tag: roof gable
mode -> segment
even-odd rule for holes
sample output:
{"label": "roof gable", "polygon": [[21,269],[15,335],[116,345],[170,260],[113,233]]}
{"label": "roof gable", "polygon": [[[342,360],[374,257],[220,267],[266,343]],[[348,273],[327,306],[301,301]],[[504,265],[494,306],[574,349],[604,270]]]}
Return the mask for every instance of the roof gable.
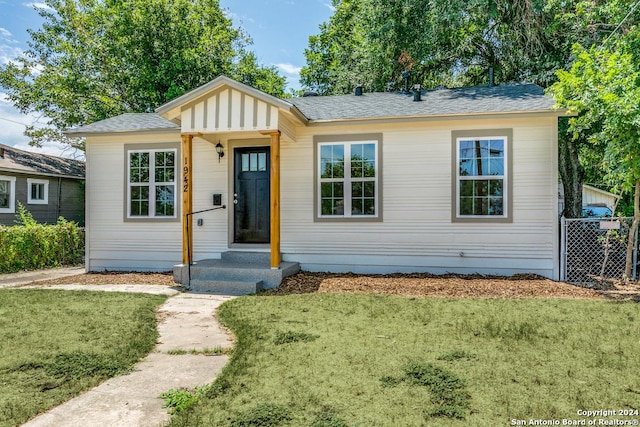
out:
{"label": "roof gable", "polygon": [[85,177],[85,163],[81,161],[37,153],[29,152],[17,149],[11,146],[0,144],[0,152],[3,154],[0,157],[0,171],[6,171],[26,174],[45,175],[51,176],[76,178],[81,179]]}
{"label": "roof gable", "polygon": [[[243,105],[250,105],[260,104],[281,109],[288,111],[292,108],[291,104],[281,99],[258,90],[225,76],[218,76],[210,82],[188,92],[183,95],[156,108],[156,112],[169,120],[182,120],[184,130],[184,116],[183,112],[190,109],[195,106],[200,105],[206,108],[211,105],[211,99],[222,93],[228,92],[229,96],[223,100],[238,98],[243,96],[251,99],[250,103],[246,103]],[[229,106],[221,104],[221,110]]]}

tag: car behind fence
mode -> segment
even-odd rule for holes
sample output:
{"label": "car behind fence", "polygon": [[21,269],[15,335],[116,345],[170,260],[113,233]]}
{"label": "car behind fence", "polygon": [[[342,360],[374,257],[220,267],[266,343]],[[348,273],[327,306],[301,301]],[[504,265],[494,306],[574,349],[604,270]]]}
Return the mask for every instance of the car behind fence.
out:
{"label": "car behind fence", "polygon": [[[623,217],[621,218],[601,218],[561,219],[561,280],[588,287],[599,287],[604,283],[622,279],[625,269],[627,245],[632,218]],[[632,277],[636,279],[637,261],[637,235],[634,243]]]}

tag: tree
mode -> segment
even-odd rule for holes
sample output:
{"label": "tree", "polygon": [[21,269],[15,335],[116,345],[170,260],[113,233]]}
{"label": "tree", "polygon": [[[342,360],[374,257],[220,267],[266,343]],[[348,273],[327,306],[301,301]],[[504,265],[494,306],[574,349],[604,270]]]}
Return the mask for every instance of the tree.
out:
{"label": "tree", "polygon": [[241,30],[234,28],[215,0],[46,0],[47,8],[37,9],[44,20],[41,29],[29,31],[31,39],[24,54],[10,63],[0,67],[0,84],[16,107],[23,113],[38,112],[46,117],[49,126],[45,130],[29,127],[26,132],[36,145],[47,139],[65,140],[61,134],[63,130],[127,112],[146,112],[222,74],[228,75],[275,96],[284,96],[285,79],[272,67],[266,68],[258,65],[254,54],[245,50],[250,40]]}
{"label": "tree", "polygon": [[584,138],[604,145],[604,160],[609,176],[620,182],[624,189],[634,192],[634,216],[627,243],[627,254],[625,272],[626,280],[631,277],[633,247],[640,219],[640,54],[640,31],[636,30],[626,35],[626,37],[607,46],[596,46],[586,49],[576,44],[573,51],[576,59],[569,71],[558,71],[559,81],[549,88],[559,106],[566,107],[578,114],[569,120],[569,130],[573,139]]}

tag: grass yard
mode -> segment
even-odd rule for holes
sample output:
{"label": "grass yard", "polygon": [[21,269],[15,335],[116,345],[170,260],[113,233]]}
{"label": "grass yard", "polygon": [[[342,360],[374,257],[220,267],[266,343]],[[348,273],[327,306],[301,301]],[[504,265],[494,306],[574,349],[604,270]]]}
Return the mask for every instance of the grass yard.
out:
{"label": "grass yard", "polygon": [[638,408],[640,400],[640,315],[637,304],[599,300],[537,299],[443,299],[349,294],[306,294],[302,295],[244,297],[225,303],[219,310],[220,319],[236,334],[238,341],[232,360],[215,383],[197,392],[204,396],[191,408],[178,412],[172,419],[171,426],[309,426],[314,427],[379,426],[505,426],[516,420],[545,419],[580,419],[577,410]]}
{"label": "grass yard", "polygon": [[166,300],[165,296],[103,292],[80,292],[37,289],[0,289],[0,427],[19,425],[37,414],[70,398],[108,378],[127,371],[141,358],[152,350],[157,340],[156,319],[156,308]]}

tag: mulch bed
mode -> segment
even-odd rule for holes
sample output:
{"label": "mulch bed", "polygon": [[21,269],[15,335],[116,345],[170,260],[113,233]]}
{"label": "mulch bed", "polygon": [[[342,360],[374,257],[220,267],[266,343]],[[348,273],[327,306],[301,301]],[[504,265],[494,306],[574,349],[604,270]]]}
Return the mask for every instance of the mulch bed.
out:
{"label": "mulch bed", "polygon": [[366,275],[301,272],[284,279],[279,288],[265,292],[271,295],[295,294],[316,292],[325,293],[354,293],[389,294],[411,296],[429,296],[453,298],[536,298],[603,298],[603,293],[598,291],[551,280],[535,275],[515,275],[510,277],[496,276],[447,274],[443,275],[434,275],[426,273],[412,274]]}
{"label": "mulch bed", "polygon": [[[277,289],[262,292],[262,295],[283,295],[309,293],[357,293],[401,295],[415,297],[422,296],[452,298],[556,298],[607,299],[640,301],[640,284],[614,285],[611,290],[604,291],[584,288],[561,282],[556,282],[540,276],[531,274],[520,274],[509,277],[497,276],[446,274],[441,276],[425,273],[377,275],[362,275],[350,273],[320,273],[303,271],[284,279]],[[108,272],[81,274],[43,282],[43,284],[146,284],[176,286],[170,273]]]}

